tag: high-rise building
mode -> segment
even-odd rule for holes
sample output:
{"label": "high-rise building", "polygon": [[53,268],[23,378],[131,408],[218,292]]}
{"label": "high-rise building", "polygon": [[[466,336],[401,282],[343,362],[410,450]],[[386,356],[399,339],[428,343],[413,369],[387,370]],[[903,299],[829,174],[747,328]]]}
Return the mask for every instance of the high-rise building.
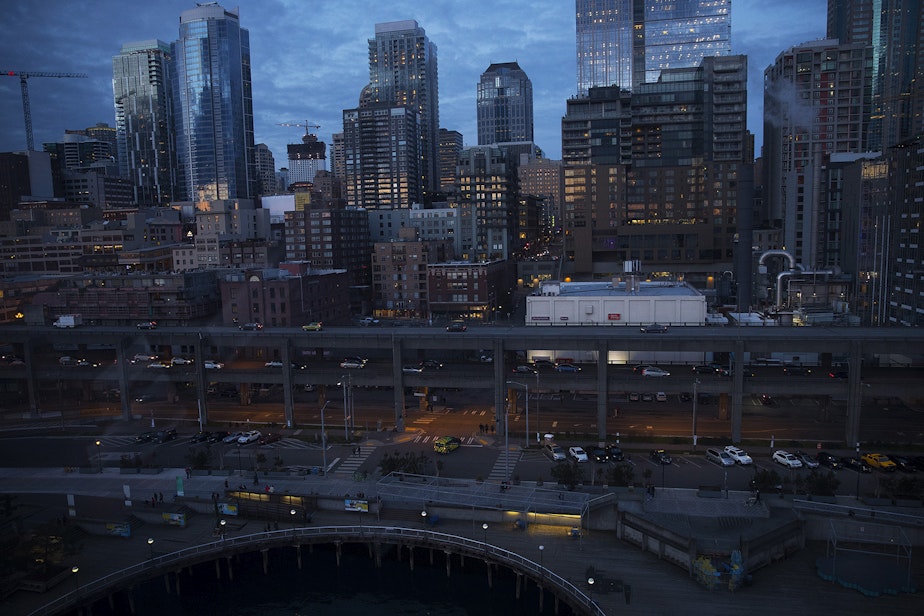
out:
{"label": "high-rise building", "polygon": [[478,145],[488,145],[505,142],[533,142],[533,96],[532,83],[516,61],[505,63],[492,63],[481,76],[477,88],[476,98],[478,141]]}
{"label": "high-rise building", "polygon": [[924,136],[920,135],[889,149],[887,154],[890,165],[891,176],[890,180],[893,192],[891,222],[894,229],[889,257],[891,261],[888,284],[890,291],[888,318],[891,324],[924,327],[924,244],[920,238],[921,221],[924,217]]}
{"label": "high-rise building", "polygon": [[807,43],[781,52],[764,73],[764,193],[771,223],[782,229],[782,245],[806,270],[825,266],[823,239],[819,235],[825,215],[821,203],[821,193],[824,180],[823,172],[832,153],[858,153],[866,151],[870,110],[870,47],[862,43],[844,44],[830,39]]}
{"label": "high-rise building", "polygon": [[493,146],[477,146],[463,149],[459,162],[460,208],[459,238],[460,257],[472,263],[510,259],[513,249],[513,238],[516,227],[516,214],[518,199],[518,185],[515,164],[504,149]]}
{"label": "high-rise building", "polygon": [[827,38],[839,40],[843,44],[862,43],[872,48],[870,120],[868,143],[869,149],[879,151],[920,134],[924,129],[924,24],[924,7],[919,0],[828,0],[828,13]]}
{"label": "high-rise building", "polygon": [[412,204],[421,200],[419,165],[421,157],[418,149],[419,115],[412,107],[398,106],[382,103],[366,103],[365,96],[360,108],[343,110],[344,181],[345,195],[348,205],[373,209],[390,209],[409,208]]}
{"label": "high-rise building", "polygon": [[192,201],[247,198],[255,194],[257,180],[255,164],[249,32],[240,26],[238,9],[225,9],[212,1],[183,12],[180,17],[179,39],[171,46],[175,64],[174,83],[174,119],[178,165],[179,199]]}
{"label": "high-rise building", "polygon": [[439,187],[441,192],[446,193],[454,192],[457,181],[457,176],[456,174],[459,156],[463,148],[463,135],[457,131],[440,128],[439,133],[439,153],[440,161],[439,163],[440,175]]}
{"label": "high-rise building", "polygon": [[576,0],[577,87],[579,95],[585,95],[591,87],[617,86],[629,90],[641,83],[656,81],[661,71],[668,68],[695,67],[705,57],[731,54],[731,0]]}
{"label": "high-rise building", "polygon": [[318,139],[314,134],[306,133],[302,138],[302,144],[287,144],[289,177],[290,183],[303,182],[313,182],[318,171],[326,169],[326,144]]}
{"label": "high-rise building", "polygon": [[274,156],[266,144],[261,143],[255,145],[254,149],[255,155],[255,164],[258,181],[256,195],[273,195],[276,191],[275,168]]}
{"label": "high-rise building", "polygon": [[438,168],[439,154],[439,114],[437,48],[427,37],[425,32],[414,19],[375,24],[375,38],[368,40],[370,78],[368,88],[369,101],[393,107],[407,107],[419,115],[418,151],[420,155],[419,178],[415,183],[425,192],[432,192],[438,188],[439,176]]}

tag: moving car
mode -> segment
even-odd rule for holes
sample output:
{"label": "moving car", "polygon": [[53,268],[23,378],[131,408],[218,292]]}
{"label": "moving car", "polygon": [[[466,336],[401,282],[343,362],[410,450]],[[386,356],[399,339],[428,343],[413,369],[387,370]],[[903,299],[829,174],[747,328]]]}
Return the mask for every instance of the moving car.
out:
{"label": "moving car", "polygon": [[693,372],[699,374],[716,374],[716,369],[712,366],[706,365],[693,366]]}
{"label": "moving car", "polygon": [[654,461],[659,464],[667,465],[672,463],[672,458],[665,450],[661,449],[652,450],[649,455],[650,459]]}
{"label": "moving car", "polygon": [[767,394],[761,394],[760,397],[760,401],[762,405],[769,406],[774,406],[775,401],[771,395]]}
{"label": "moving car", "polygon": [[879,453],[867,453],[861,457],[861,460],[872,468],[887,472],[891,472],[897,470],[897,466],[889,457]]}
{"label": "moving car", "polygon": [[652,324],[643,326],[639,329],[643,333],[666,333],[668,330],[668,326],[654,323]]}
{"label": "moving car", "polygon": [[240,329],[244,331],[261,331],[264,326],[260,323],[253,322],[249,323],[246,323],[240,326]]}
{"label": "moving car", "polygon": [[844,371],[830,371],[828,377],[836,379],[848,379],[848,372]]}
{"label": "moving car", "polygon": [[527,365],[517,365],[513,370],[514,373],[529,374],[535,374],[536,370],[532,367]]}
{"label": "moving car", "polygon": [[322,331],[322,322],[312,322],[302,326],[303,331]]}
{"label": "moving car", "polygon": [[842,466],[838,457],[824,451],[819,451],[816,455],[816,459],[820,464],[833,470],[837,470]]}
{"label": "moving car", "polygon": [[577,462],[582,463],[588,461],[588,456],[582,447],[578,446],[573,446],[568,449],[569,455]]}
{"label": "moving car", "polygon": [[220,369],[224,368],[224,363],[212,360],[206,360],[204,363],[204,369]]}
{"label": "moving car", "polygon": [[772,460],[777,463],[792,469],[802,467],[802,463],[795,455],[783,450],[778,450],[772,454]]}
{"label": "moving car", "polygon": [[178,365],[185,365],[193,363],[192,360],[182,357],[176,356],[170,359],[170,363],[175,366]]}
{"label": "moving car", "polygon": [[439,370],[443,368],[443,363],[433,359],[429,359],[419,363],[422,368]]}
{"label": "moving car", "polygon": [[251,443],[257,441],[262,437],[262,433],[257,430],[250,430],[242,433],[238,440],[237,439],[238,444],[246,444]]}
{"label": "moving car", "polygon": [[136,324],[136,328],[140,330],[153,330],[157,328],[157,324],[156,321],[147,321]]}
{"label": "moving car", "polygon": [[451,322],[446,328],[446,332],[466,332],[467,328],[466,324],[462,321],[457,320]]}
{"label": "moving car", "polygon": [[269,361],[265,362],[264,366],[267,367],[273,367],[273,368],[277,367],[281,368],[284,365],[282,361],[274,360]]}
{"label": "moving car", "polygon": [[406,365],[402,367],[402,373],[422,373],[425,369],[421,366]]}
{"label": "moving car", "polygon": [[647,377],[663,377],[670,376],[670,372],[657,367],[648,367],[642,370],[642,376]]}
{"label": "moving car", "polygon": [[379,320],[373,317],[365,317],[359,320],[359,326],[376,326],[380,324]]}
{"label": "moving car", "polygon": [[753,464],[753,459],[743,450],[733,445],[729,445],[724,448],[724,450],[732,459],[736,463],[742,465],[748,465]]}
{"label": "moving car", "polygon": [[581,371],[580,367],[576,365],[568,363],[564,363],[555,365],[555,370],[560,373],[577,373]]}
{"label": "moving car", "polygon": [[338,365],[342,368],[353,369],[360,369],[365,367],[367,360],[363,358],[355,357],[347,357]]}
{"label": "moving car", "polygon": [[785,375],[791,376],[807,376],[813,372],[810,368],[798,366],[785,366],[783,369]]}
{"label": "moving car", "polygon": [[148,364],[146,368],[170,368],[172,365],[172,363],[168,362],[155,361]]}
{"label": "moving car", "polygon": [[436,439],[433,446],[436,453],[446,454],[458,449],[461,445],[461,441],[458,437],[450,436],[443,436]]}

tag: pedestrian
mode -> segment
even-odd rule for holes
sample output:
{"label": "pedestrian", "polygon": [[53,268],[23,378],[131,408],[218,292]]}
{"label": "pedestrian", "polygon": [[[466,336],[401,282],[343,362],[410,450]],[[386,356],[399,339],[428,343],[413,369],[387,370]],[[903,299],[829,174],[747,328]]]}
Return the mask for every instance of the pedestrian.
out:
{"label": "pedestrian", "polygon": [[259,482],[258,475],[255,471],[253,479],[253,484],[256,486]]}
{"label": "pedestrian", "polygon": [[479,424],[479,433],[482,434],[484,433],[484,426],[483,424]]}
{"label": "pedestrian", "polygon": [[152,501],[154,505],[155,507],[157,503],[157,495],[156,491],[153,495]]}
{"label": "pedestrian", "polygon": [[760,493],[759,489],[755,489],[755,502],[758,503],[760,502]]}
{"label": "pedestrian", "polygon": [[164,499],[163,493],[158,493],[158,501],[162,503]]}
{"label": "pedestrian", "polygon": [[227,490],[229,487],[229,483],[227,479],[224,482],[225,489]]}
{"label": "pedestrian", "polygon": [[187,479],[191,478],[191,468],[187,467],[186,468],[185,470]]}

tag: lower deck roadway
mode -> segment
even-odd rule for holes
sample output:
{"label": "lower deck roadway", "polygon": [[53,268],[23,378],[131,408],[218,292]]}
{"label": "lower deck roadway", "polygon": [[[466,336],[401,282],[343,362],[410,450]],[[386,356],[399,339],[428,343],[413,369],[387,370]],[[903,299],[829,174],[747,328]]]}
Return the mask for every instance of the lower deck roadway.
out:
{"label": "lower deck roadway", "polygon": [[[607,614],[645,614],[676,615],[714,613],[738,613],[752,615],[791,613],[846,613],[913,614],[920,610],[920,597],[907,594],[872,598],[821,579],[815,572],[815,559],[824,555],[824,544],[811,544],[804,550],[755,573],[751,584],[733,593],[725,589],[708,591],[679,568],[601,531],[590,531],[579,539],[569,537],[563,528],[535,525],[521,531],[494,523],[486,532],[470,520],[441,519],[433,530],[491,543],[539,562],[538,545],[544,545],[543,565],[585,590],[588,565],[595,567],[594,599]],[[29,512],[28,525],[61,518],[66,511],[65,493],[93,496],[110,501],[121,501],[123,484],[131,484],[136,508],[150,507],[142,501],[155,492],[162,492],[169,503],[182,469],[169,469],[157,476],[120,476],[112,468],[100,475],[65,474],[61,469],[0,469],[0,493],[17,494],[21,511]],[[155,538],[154,549],[159,554],[213,541],[213,518],[208,515],[193,515],[186,529],[148,523],[136,529],[131,539],[83,535],[81,552],[75,558],[82,584],[147,559],[149,552],[147,537]],[[367,498],[377,495],[374,480],[362,482],[312,476],[272,480],[277,493],[344,495],[363,492]],[[68,580],[43,594],[19,591],[0,603],[0,612],[13,616],[28,615],[75,586]],[[186,481],[187,493],[207,497],[214,492],[224,492],[223,476],[195,476]],[[319,510],[313,515],[311,526],[356,525],[356,513]],[[264,521],[232,519],[229,535],[262,532]],[[419,523],[388,520],[388,502],[383,499],[386,514],[378,521],[366,518],[371,525],[421,527]],[[919,556],[911,574],[916,587],[924,587],[924,567]],[[631,586],[631,603],[627,605],[623,593],[609,592],[616,580]]]}

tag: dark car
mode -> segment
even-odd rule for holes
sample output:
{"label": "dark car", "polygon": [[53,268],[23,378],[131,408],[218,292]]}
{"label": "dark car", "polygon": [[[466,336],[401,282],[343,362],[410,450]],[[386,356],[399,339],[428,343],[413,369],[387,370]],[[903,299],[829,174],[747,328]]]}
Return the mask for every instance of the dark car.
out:
{"label": "dark car", "polygon": [[854,457],[845,456],[840,458],[841,467],[862,473],[871,473],[871,469],[868,464]]}
{"label": "dark car", "polygon": [[137,329],[142,330],[153,330],[157,328],[157,323],[154,321],[147,321],[145,322],[141,322],[136,325]]}
{"label": "dark car", "polygon": [[606,447],[606,451],[609,461],[624,461],[624,456],[623,452],[619,446],[613,445],[609,445]]}
{"label": "dark car", "polygon": [[208,443],[214,443],[223,442],[225,438],[229,437],[232,434],[228,431],[216,431],[211,433],[207,440]]}
{"label": "dark car", "polygon": [[810,375],[812,371],[810,368],[799,366],[785,366],[783,370],[785,375],[792,376],[806,376]]}
{"label": "dark car", "polygon": [[452,321],[446,328],[446,332],[464,332],[468,329],[465,323],[461,321]]}
{"label": "dark car", "polygon": [[652,450],[650,454],[650,458],[657,463],[663,465],[667,465],[672,463],[672,459],[666,451],[662,449]]}
{"label": "dark car", "polygon": [[687,402],[692,401],[693,398],[692,393],[688,392],[681,392],[680,396],[680,400],[684,402]]}
{"label": "dark car", "polygon": [[816,455],[816,459],[819,463],[821,465],[834,470],[841,468],[841,464],[839,458],[825,451],[819,451]]}
{"label": "dark car", "polygon": [[135,439],[135,443],[144,443],[151,442],[154,438],[154,432],[145,432],[138,435]]}
{"label": "dark car", "polygon": [[766,394],[762,394],[760,397],[761,404],[767,406],[772,406],[775,402],[771,395]]}
{"label": "dark car", "polygon": [[604,463],[608,461],[608,455],[605,449],[601,447],[595,446],[588,446],[584,448],[588,456],[592,461],[600,463]]}
{"label": "dark car", "polygon": [[443,368],[443,364],[438,361],[433,359],[429,359],[424,361],[420,363],[420,366],[427,369],[433,369],[438,370]]}
{"label": "dark car", "polygon": [[911,461],[913,466],[918,470],[924,471],[924,456],[915,456]]}
{"label": "dark car", "polygon": [[830,371],[828,377],[836,379],[848,379],[848,372],[844,371]]}
{"label": "dark car", "polygon": [[273,443],[278,441],[282,438],[280,434],[276,433],[267,433],[258,440],[258,445],[265,445]]}
{"label": "dark car", "polygon": [[665,325],[655,323],[647,325],[641,327],[640,330],[643,333],[665,333],[668,331],[668,327]]}
{"label": "dark car", "polygon": [[170,428],[172,429],[163,430],[155,432],[153,440],[158,443],[162,443],[176,439],[178,435],[176,429]]}
{"label": "dark car", "polygon": [[249,323],[246,323],[240,326],[240,329],[244,331],[261,331],[264,326],[260,323],[253,322]]}
{"label": "dark car", "polygon": [[910,473],[917,472],[915,466],[912,460],[908,457],[889,454],[889,459],[894,462],[898,470],[903,472]]}
{"label": "dark car", "polygon": [[713,366],[709,365],[699,365],[693,367],[693,372],[697,374],[715,374],[716,370]]}
{"label": "dark car", "polygon": [[212,432],[206,431],[201,431],[191,437],[190,442],[194,443],[205,442],[210,438]]}

